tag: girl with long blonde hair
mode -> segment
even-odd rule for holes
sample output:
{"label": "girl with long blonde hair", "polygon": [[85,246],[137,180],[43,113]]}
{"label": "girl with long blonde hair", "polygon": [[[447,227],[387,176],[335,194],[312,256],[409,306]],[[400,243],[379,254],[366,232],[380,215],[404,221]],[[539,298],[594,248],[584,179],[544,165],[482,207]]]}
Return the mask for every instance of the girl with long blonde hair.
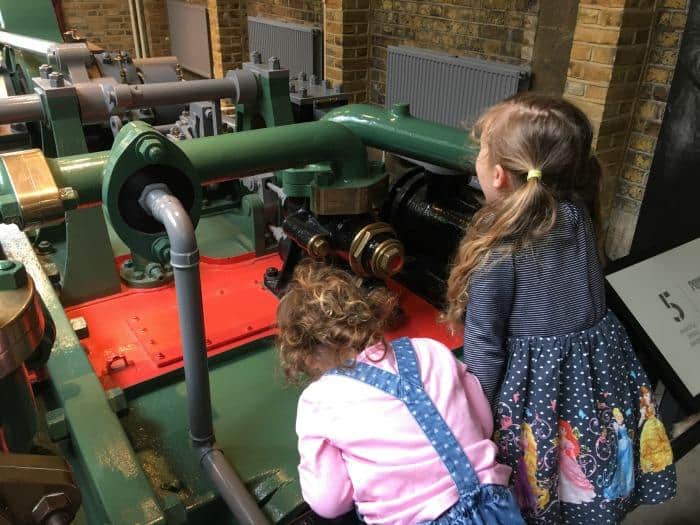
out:
{"label": "girl with long blonde hair", "polygon": [[[537,452],[547,459],[539,464],[536,479],[551,489],[543,509],[522,509],[527,520],[539,523],[585,523],[621,520],[630,498],[638,503],[657,503],[669,499],[675,493],[675,472],[672,464],[653,474],[636,470],[638,478],[630,497],[605,499],[598,471],[615,471],[615,457],[597,457],[595,444],[604,430],[599,423],[601,406],[618,406],[629,422],[639,420],[639,406],[634,401],[641,386],[650,386],[622,326],[606,305],[603,274],[596,240],[600,167],[592,151],[593,130],[586,116],[572,104],[560,98],[528,93],[505,101],[485,111],[472,130],[481,147],[476,163],[476,172],[485,197],[484,207],[476,214],[456,254],[448,282],[446,320],[455,329],[464,329],[464,356],[467,366],[478,378],[493,408],[510,413],[512,430],[538,428],[534,436]],[[503,460],[516,469],[525,452],[504,442],[500,448],[505,451]],[[559,428],[573,429],[564,442],[579,451],[562,459],[556,434]],[[560,483],[569,483],[576,472],[576,497]],[[497,422],[502,414],[494,409]]]}

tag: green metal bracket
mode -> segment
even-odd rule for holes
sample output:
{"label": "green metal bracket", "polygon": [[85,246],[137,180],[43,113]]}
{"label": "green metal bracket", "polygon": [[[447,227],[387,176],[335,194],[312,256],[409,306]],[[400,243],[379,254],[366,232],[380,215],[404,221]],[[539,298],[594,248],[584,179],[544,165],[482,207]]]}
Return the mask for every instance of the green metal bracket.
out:
{"label": "green metal bracket", "polygon": [[120,130],[104,169],[102,184],[102,206],[115,231],[133,252],[147,259],[163,263],[169,262],[169,253],[162,249],[154,249],[155,244],[163,235],[163,228],[139,207],[137,201],[144,187],[149,184],[165,183],[182,202],[196,227],[201,207],[201,184],[189,159],[181,149],[145,123],[136,121],[128,124]]}
{"label": "green metal bracket", "polygon": [[289,70],[273,69],[280,65],[273,66],[266,64],[245,63],[242,69],[251,71],[255,74],[259,84],[260,94],[257,105],[253,107],[240,104],[236,105],[237,119],[237,131],[247,131],[261,127],[259,122],[260,118],[268,128],[293,124],[294,120],[291,103],[289,97]]}
{"label": "green metal bracket", "polygon": [[61,298],[64,305],[69,306],[100,297],[116,293],[121,289],[120,280],[115,265],[107,228],[101,207],[89,207],[67,212],[65,226],[66,243],[62,271],[62,283]]}
{"label": "green metal bracket", "polygon": [[80,107],[74,89],[68,87],[64,88],[47,89],[41,98],[43,103],[46,120],[41,126],[43,150],[46,157],[55,157],[73,155],[88,152],[80,116]]}

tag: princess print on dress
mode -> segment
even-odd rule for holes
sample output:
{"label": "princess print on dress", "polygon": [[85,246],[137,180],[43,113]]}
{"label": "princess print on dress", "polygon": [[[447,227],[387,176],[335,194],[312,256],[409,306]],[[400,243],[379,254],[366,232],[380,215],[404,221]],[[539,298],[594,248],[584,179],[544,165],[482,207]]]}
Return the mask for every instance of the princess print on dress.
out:
{"label": "princess print on dress", "polygon": [[569,422],[560,419],[559,424],[559,448],[560,452],[559,465],[559,479],[558,494],[560,501],[565,502],[579,504],[593,501],[596,495],[592,485],[587,478],[578,462],[578,457],[580,453],[580,446],[577,438]]}
{"label": "princess print on dress", "polygon": [[532,428],[528,423],[521,424],[520,443],[520,447],[523,453],[518,462],[518,467],[514,482],[516,498],[521,509],[528,509],[535,511],[542,509],[548,504],[550,497],[549,491],[541,485],[536,476],[538,468],[537,445]]}
{"label": "princess print on dress", "polygon": [[640,467],[643,473],[655,473],[660,472],[673,463],[673,455],[671,446],[665,429],[662,422],[656,416],[656,412],[650,389],[645,386],[640,386],[640,418],[639,427],[641,427],[640,444]]}
{"label": "princess print on dress", "polygon": [[632,441],[628,435],[624,421],[624,417],[619,408],[613,408],[612,412],[614,417],[613,426],[617,440],[616,468],[610,484],[604,490],[603,494],[606,499],[611,500],[629,496],[634,488],[634,474],[633,451]]}

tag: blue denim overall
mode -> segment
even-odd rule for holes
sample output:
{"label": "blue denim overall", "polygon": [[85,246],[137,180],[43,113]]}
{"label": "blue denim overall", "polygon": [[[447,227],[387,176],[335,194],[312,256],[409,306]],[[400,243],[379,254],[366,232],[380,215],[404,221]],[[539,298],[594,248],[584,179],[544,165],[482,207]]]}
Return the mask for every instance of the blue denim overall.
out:
{"label": "blue denim overall", "polygon": [[381,390],[401,400],[407,407],[435,449],[456,485],[460,498],[457,503],[440,516],[428,523],[443,525],[452,524],[487,525],[524,524],[519,509],[509,489],[501,485],[481,485],[475,472],[466,454],[424,389],[415,352],[409,338],[402,338],[391,342],[397,363],[398,375],[364,363],[357,363],[353,368],[332,370],[327,373],[350,377]]}

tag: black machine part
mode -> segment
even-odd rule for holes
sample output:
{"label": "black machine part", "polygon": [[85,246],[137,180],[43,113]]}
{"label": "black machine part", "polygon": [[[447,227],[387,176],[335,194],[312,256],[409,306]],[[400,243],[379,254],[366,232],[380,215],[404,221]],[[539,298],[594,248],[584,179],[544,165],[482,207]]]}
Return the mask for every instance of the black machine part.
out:
{"label": "black machine part", "polygon": [[446,175],[431,173],[419,166],[407,171],[395,181],[390,190],[389,196],[381,214],[381,219],[393,226],[400,241],[404,244],[407,254],[405,264],[397,279],[430,302],[437,306],[441,305],[452,258],[473,216],[481,206],[482,194],[468,184],[464,176]]}
{"label": "black machine part", "polygon": [[54,525],[71,523],[81,503],[81,496],[70,468],[65,459],[55,456],[12,454],[0,454],[0,525],[7,523],[14,525],[33,524],[40,525],[49,524]]}

